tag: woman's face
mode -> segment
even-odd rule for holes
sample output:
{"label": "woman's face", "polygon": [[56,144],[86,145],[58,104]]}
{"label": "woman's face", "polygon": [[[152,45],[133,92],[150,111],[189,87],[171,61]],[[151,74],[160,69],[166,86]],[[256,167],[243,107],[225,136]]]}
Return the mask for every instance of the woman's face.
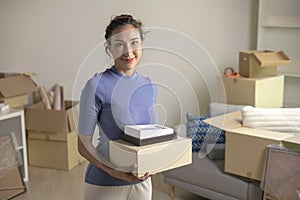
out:
{"label": "woman's face", "polygon": [[124,74],[128,75],[132,75],[136,66],[140,60],[142,56],[142,42],[139,30],[131,25],[126,25],[128,26],[121,27],[112,31],[111,43],[109,46],[109,50],[113,57],[115,61],[115,66],[118,71]]}

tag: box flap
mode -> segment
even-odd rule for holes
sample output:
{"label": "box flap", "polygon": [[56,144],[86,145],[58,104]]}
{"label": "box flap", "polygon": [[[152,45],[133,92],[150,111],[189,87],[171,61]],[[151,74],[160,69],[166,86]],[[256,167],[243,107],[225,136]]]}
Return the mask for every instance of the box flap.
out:
{"label": "box flap", "polygon": [[30,77],[21,75],[15,75],[17,76],[13,76],[2,78],[0,78],[0,92],[3,97],[10,97],[18,95],[20,95],[32,92],[37,90],[37,87]]}
{"label": "box flap", "polygon": [[296,135],[285,139],[282,141],[282,145],[286,148],[290,150],[293,150],[300,151],[300,135]]}
{"label": "box flap", "polygon": [[66,103],[67,114],[68,120],[68,126],[69,132],[71,132],[77,130],[78,119],[79,115],[79,111],[78,104],[72,104],[73,107],[68,107],[67,105],[67,101]]}
{"label": "box flap", "polygon": [[258,52],[253,52],[253,55],[254,57],[257,61],[261,67],[272,67],[280,65],[286,65],[290,63],[291,62],[289,58],[287,56],[283,51],[276,52],[270,51],[256,51]]}
{"label": "box flap", "polygon": [[235,133],[263,138],[276,140],[280,141],[290,137],[294,134],[278,132],[274,131],[257,129],[245,127],[242,126],[242,114],[241,110],[236,112],[232,112],[227,114],[204,120],[204,122],[214,126],[223,130],[228,131]]}
{"label": "box flap", "polygon": [[294,135],[293,134],[287,133],[278,132],[267,130],[257,129],[245,127],[240,127],[233,130],[230,130],[231,133],[239,133],[237,134],[252,136],[260,138],[269,139],[277,141],[281,141],[287,138],[289,138]]}
{"label": "box flap", "polygon": [[35,108],[31,107],[26,110],[26,129],[29,130],[33,131],[50,132],[68,132],[67,128],[67,116],[66,111],[48,110],[47,110],[40,108]]}
{"label": "box flap", "polygon": [[282,141],[287,142],[300,145],[300,135],[294,135],[294,136],[287,138]]}
{"label": "box flap", "polygon": [[236,111],[238,112],[233,112],[223,115],[222,115],[204,120],[204,122],[214,126],[223,130],[227,131],[240,127],[242,127],[242,116],[241,111]]}

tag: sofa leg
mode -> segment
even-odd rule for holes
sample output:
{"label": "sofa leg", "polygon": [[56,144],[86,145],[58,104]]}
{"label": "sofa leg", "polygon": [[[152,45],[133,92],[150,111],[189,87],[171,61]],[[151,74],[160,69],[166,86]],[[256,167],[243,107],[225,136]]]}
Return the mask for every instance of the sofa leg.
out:
{"label": "sofa leg", "polygon": [[174,199],[175,195],[175,186],[171,185],[169,185],[169,194],[171,199]]}

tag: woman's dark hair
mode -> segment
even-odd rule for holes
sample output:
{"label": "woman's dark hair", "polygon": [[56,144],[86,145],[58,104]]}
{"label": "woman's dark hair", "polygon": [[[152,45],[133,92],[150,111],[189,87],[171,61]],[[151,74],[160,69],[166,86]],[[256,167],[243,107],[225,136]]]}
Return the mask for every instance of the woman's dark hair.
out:
{"label": "woman's dark hair", "polygon": [[131,25],[139,30],[141,39],[143,42],[144,38],[144,34],[142,30],[142,22],[133,18],[131,15],[125,14],[121,14],[123,15],[120,15],[113,17],[106,29],[105,32],[105,38],[107,42],[108,45],[110,45],[110,39],[112,35],[112,33],[115,29],[126,26],[127,25]]}

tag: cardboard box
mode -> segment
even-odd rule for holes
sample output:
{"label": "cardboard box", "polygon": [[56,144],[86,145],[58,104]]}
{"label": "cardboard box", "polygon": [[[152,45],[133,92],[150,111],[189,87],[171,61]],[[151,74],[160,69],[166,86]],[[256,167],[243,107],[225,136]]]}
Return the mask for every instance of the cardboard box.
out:
{"label": "cardboard box", "polygon": [[66,110],[46,110],[42,108],[42,104],[36,104],[30,107],[26,111],[26,128],[28,136],[28,156],[30,165],[60,169],[69,170],[86,160],[77,152],[77,147],[78,135],[75,120],[78,120],[78,102],[65,101],[66,106]]}
{"label": "cardboard box", "polygon": [[299,199],[299,194],[300,176],[299,172],[300,160],[300,151],[295,151],[281,147],[280,145],[271,145],[268,146],[264,178],[261,184],[265,194],[264,199],[276,200]]}
{"label": "cardboard box", "polygon": [[133,164],[137,164],[137,169],[133,173],[134,175],[139,177],[144,175],[147,171],[148,173],[153,174],[190,164],[192,161],[192,144],[191,139],[187,138],[179,137],[177,139],[169,141],[143,146],[136,146],[126,142],[122,140],[110,141],[110,159],[112,163],[118,166],[130,166]]}
{"label": "cardboard box", "polygon": [[49,110],[43,109],[43,103],[38,103],[31,106],[26,109],[26,130],[39,132],[60,133],[65,136],[68,133],[76,130],[76,125],[75,121],[78,119],[78,102],[65,101],[66,106],[66,110]]}
{"label": "cardboard box", "polygon": [[12,168],[9,170],[3,173],[0,173],[0,198],[1,200],[5,200],[10,199],[16,196],[25,192],[26,192],[26,187],[23,180],[19,167],[15,166],[17,167]]}
{"label": "cardboard box", "polygon": [[242,127],[242,118],[241,111],[237,111],[239,112],[234,112],[224,115],[205,120],[205,122],[215,126],[222,129],[226,131],[225,154],[225,171],[229,173],[234,174],[256,180],[261,180],[263,174],[266,155],[267,146],[271,144],[280,144],[281,141],[285,139],[293,136],[293,134],[284,133],[272,131],[254,129],[252,128]]}
{"label": "cardboard box", "polygon": [[[217,88],[219,94],[224,94],[224,88],[225,90],[226,98],[227,102],[221,102],[224,103],[239,105],[249,105],[257,107],[270,108],[277,108],[283,106],[284,90],[284,76],[282,75],[280,76],[271,77],[265,78],[246,78],[242,77],[238,78],[234,78],[218,77],[218,90]],[[221,97],[217,96],[217,100],[220,101]]]}
{"label": "cardboard box", "polygon": [[299,151],[300,151],[300,135],[295,135],[295,136],[285,139],[282,142],[282,146],[283,146],[288,149]]}
{"label": "cardboard box", "polygon": [[37,91],[37,87],[36,85],[30,77],[25,75],[19,74],[10,74],[0,73],[0,100],[4,101],[4,103],[8,104],[13,108],[23,106],[28,104],[28,94],[32,92]]}
{"label": "cardboard box", "polygon": [[78,135],[76,131],[67,134],[66,137],[67,137],[66,141],[43,139],[38,139],[34,138],[33,134],[37,136],[39,134],[47,134],[42,132],[38,133],[32,132],[28,132],[29,136],[28,141],[28,146],[29,164],[35,166],[45,167],[50,168],[66,170],[70,170],[74,167],[82,163],[85,159],[78,153],[77,147]]}
{"label": "cardboard box", "polygon": [[26,187],[24,183],[22,175],[19,167],[22,163],[21,154],[20,156],[20,151],[15,149],[19,149],[16,138],[14,133],[3,133],[3,131],[0,135],[0,191],[0,199],[3,200],[9,199],[26,191]]}
{"label": "cardboard box", "polygon": [[239,54],[239,74],[244,77],[253,78],[276,76],[277,74],[277,66],[280,65],[286,65],[290,63],[291,61],[283,51],[276,52],[272,51],[241,51]]}

